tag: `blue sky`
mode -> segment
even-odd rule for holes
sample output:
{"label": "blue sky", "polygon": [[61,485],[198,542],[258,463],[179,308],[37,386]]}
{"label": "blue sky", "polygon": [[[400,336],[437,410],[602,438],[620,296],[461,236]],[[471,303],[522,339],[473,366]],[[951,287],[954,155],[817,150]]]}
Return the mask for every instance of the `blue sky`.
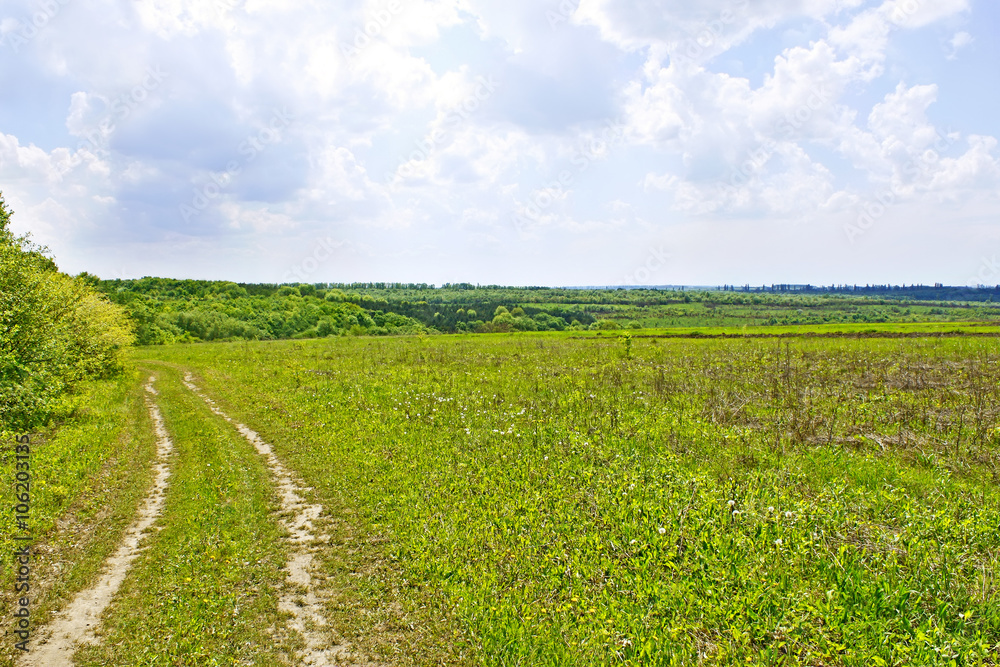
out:
{"label": "blue sky", "polygon": [[569,285],[773,283],[1000,283],[1000,93],[1000,6],[985,0],[551,0],[371,0],[308,2],[265,0],[0,0],[0,189],[15,212],[15,227],[50,247],[62,269],[110,278],[151,275],[275,282],[399,281]]}

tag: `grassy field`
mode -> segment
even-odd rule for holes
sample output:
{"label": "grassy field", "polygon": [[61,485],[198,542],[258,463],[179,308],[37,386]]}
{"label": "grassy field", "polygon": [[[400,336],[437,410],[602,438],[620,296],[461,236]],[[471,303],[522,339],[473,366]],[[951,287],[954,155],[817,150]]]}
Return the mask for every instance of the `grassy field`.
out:
{"label": "grassy field", "polygon": [[638,664],[997,665],[1000,619],[997,577],[1000,548],[1000,401],[1000,358],[992,337],[934,337],[917,338],[658,339],[546,334],[219,344],[143,349],[140,356],[191,369],[224,409],[263,435],[335,518],[335,538],[322,557],[328,576],[343,597],[328,610],[339,633],[392,664],[581,665]]}
{"label": "grassy field", "polygon": [[177,370],[155,366],[159,404],[176,449],[164,513],[143,554],[138,559],[105,620],[101,645],[77,653],[76,660],[79,665],[285,665],[295,639],[280,631],[281,621],[276,602],[283,577],[280,572],[285,560],[273,516],[277,504],[265,468],[250,445],[225,423],[212,416],[204,402],[183,388]]}
{"label": "grassy field", "polygon": [[[145,379],[136,370],[114,381],[89,383],[71,398],[67,420],[32,438],[31,471],[32,477],[30,527],[35,540],[30,597],[34,622],[41,622],[94,578],[105,558],[114,551],[152,478],[151,465],[156,445],[140,390]],[[14,438],[6,437],[0,450],[5,478],[0,486],[0,502],[7,513],[14,508]],[[13,611],[15,601],[13,568],[5,567],[0,570],[0,608]],[[13,554],[15,528],[12,515],[6,514],[0,536],[0,548],[4,554]],[[15,653],[14,641],[8,634],[0,651],[0,665],[11,665]],[[13,561],[5,555],[5,564]]]}
{"label": "grassy field", "polygon": [[[89,384],[72,399],[66,421],[35,437],[32,522],[37,539],[32,612],[37,623],[90,584],[123,533],[151,482],[155,443],[142,385],[155,374],[158,404],[174,444],[164,511],[104,617],[99,644],[76,652],[79,665],[296,665],[303,641],[278,603],[290,590],[283,571],[290,554],[273,477],[251,444],[181,383],[187,371],[223,411],[259,433],[326,511],[315,527],[326,536],[316,555],[330,642],[351,647],[346,664],[423,665],[1000,665],[1000,490],[1000,328],[976,323],[899,323],[588,332],[222,343],[141,348],[134,352],[135,370],[114,381]],[[13,606],[11,571],[3,570],[3,606]],[[13,640],[7,635],[0,664],[13,665]],[[1,532],[0,547],[12,550],[11,531]]]}

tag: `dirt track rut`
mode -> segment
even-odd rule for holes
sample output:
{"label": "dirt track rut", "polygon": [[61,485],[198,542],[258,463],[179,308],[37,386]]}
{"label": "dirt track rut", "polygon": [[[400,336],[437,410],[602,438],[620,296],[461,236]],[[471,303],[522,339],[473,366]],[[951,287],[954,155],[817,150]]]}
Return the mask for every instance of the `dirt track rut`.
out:
{"label": "dirt track rut", "polygon": [[302,665],[310,667],[336,667],[351,656],[345,645],[331,645],[323,608],[326,597],[313,576],[315,551],[321,547],[327,537],[318,533],[313,523],[322,515],[322,505],[308,504],[303,497],[304,487],[296,481],[274,453],[270,445],[251,429],[231,418],[194,384],[192,375],[186,374],[184,382],[187,387],[206,402],[214,413],[234,425],[266,461],[278,490],[282,509],[280,522],[289,533],[290,558],[286,566],[288,589],[279,599],[279,609],[292,615],[290,626],[303,637],[307,648],[297,656]]}
{"label": "dirt track rut", "polygon": [[144,548],[142,544],[145,533],[153,526],[163,510],[170,472],[167,460],[173,450],[173,444],[166,429],[160,412],[152,397],[157,394],[153,384],[156,377],[151,377],[145,388],[147,393],[146,400],[157,438],[157,458],[154,483],[136,517],[125,533],[122,541],[115,553],[104,563],[100,577],[94,585],[78,593],[70,604],[37,631],[30,651],[18,664],[24,667],[60,667],[73,665],[72,656],[79,644],[97,644],[97,631],[102,615],[123,582],[134,560]]}

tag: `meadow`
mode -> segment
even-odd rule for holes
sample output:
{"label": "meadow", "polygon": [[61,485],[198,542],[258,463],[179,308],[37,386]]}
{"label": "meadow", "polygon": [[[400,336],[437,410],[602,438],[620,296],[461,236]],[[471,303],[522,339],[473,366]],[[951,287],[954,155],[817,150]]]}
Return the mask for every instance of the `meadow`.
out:
{"label": "meadow", "polygon": [[[567,333],[220,343],[138,349],[135,362],[144,369],[189,370],[223,409],[261,434],[327,509],[331,539],[321,554],[322,567],[338,597],[327,608],[332,624],[358,650],[387,664],[578,665],[996,665],[1000,648],[1000,598],[996,584],[1000,551],[1000,360],[994,336],[936,336],[926,330],[923,337],[665,338]],[[164,604],[141,621],[149,637],[182,635]],[[213,528],[188,522],[184,540],[165,529],[162,540],[178,560],[185,549],[198,551],[198,532]],[[169,569],[163,595],[184,587]],[[225,592],[221,587],[206,592],[205,606]],[[124,642],[132,626],[113,621]],[[151,565],[139,576],[154,581],[159,570]],[[268,517],[258,513],[248,524],[265,525]],[[136,587],[134,596],[159,596]]]}

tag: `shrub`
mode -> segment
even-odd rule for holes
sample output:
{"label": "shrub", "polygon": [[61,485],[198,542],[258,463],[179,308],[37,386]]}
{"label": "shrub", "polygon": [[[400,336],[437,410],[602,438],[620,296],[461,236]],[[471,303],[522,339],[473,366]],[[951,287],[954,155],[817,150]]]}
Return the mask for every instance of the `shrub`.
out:
{"label": "shrub", "polygon": [[135,341],[131,324],[122,309],[95,292],[87,275],[75,279],[60,272],[43,247],[35,246],[27,236],[17,237],[9,229],[10,213],[0,194],[0,429],[28,430],[45,422],[57,408],[61,396],[79,380],[115,374],[123,367],[123,350]]}

